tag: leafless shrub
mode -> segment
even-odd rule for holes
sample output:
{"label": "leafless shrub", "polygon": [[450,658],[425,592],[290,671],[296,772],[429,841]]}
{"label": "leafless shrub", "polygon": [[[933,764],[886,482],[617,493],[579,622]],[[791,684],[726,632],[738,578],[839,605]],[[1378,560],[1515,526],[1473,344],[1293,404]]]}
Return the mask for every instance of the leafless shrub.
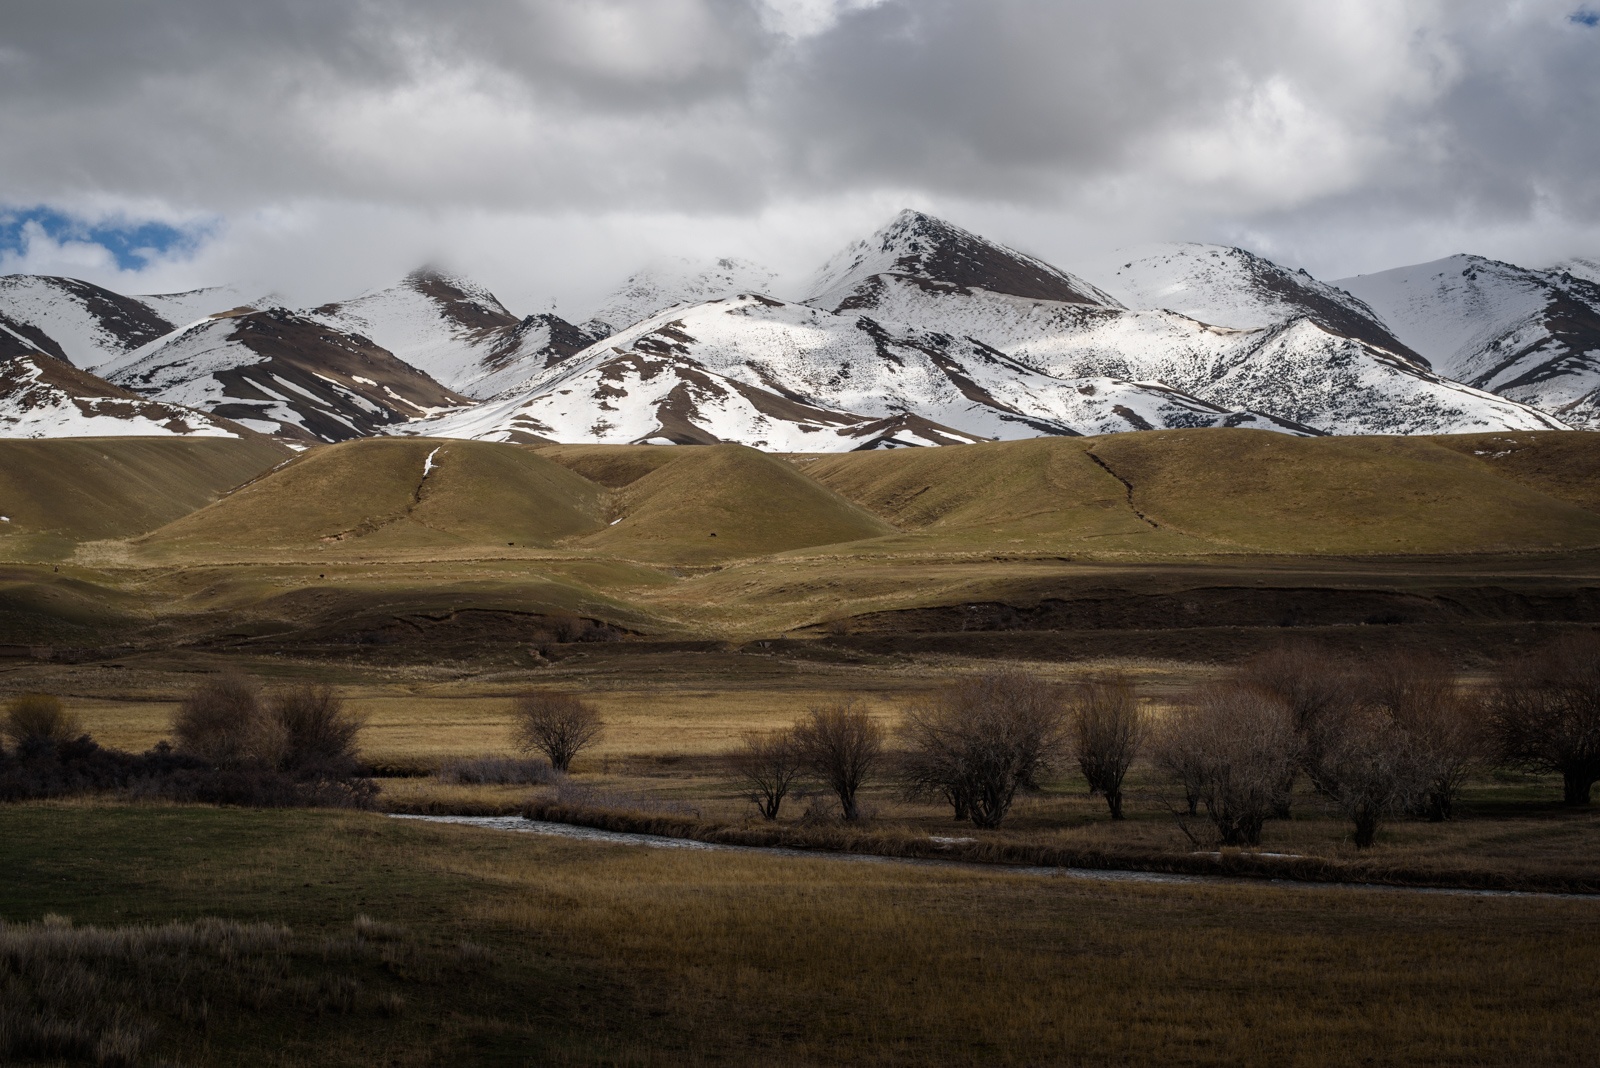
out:
{"label": "leafless shrub", "polygon": [[843,819],[854,822],[860,815],[856,793],[883,761],[884,730],[854,701],[846,702],[812,708],[793,728],[793,741],[806,763],[828,786],[838,798]]}
{"label": "leafless shrub", "polygon": [[239,676],[225,675],[201,682],[182,699],[172,725],[177,751],[219,767],[235,767],[247,765],[277,766],[284,756],[287,740],[283,726],[267,713],[255,684]]}
{"label": "leafless shrub", "polygon": [[1074,751],[1079,766],[1092,792],[1105,795],[1113,820],[1123,820],[1122,782],[1143,744],[1147,731],[1147,718],[1137,699],[1131,681],[1123,674],[1084,680],[1072,691],[1068,704]]}
{"label": "leafless shrub", "polygon": [[1158,763],[1177,772],[1188,795],[1205,811],[1223,845],[1259,845],[1264,820],[1270,815],[1284,779],[1298,757],[1298,744],[1290,708],[1262,692],[1234,684],[1217,684],[1204,689],[1172,712],[1160,735]]}
{"label": "leafless shrub", "polygon": [[337,778],[354,774],[358,764],[358,741],[365,723],[346,709],[342,700],[331,686],[305,684],[272,695],[267,702],[268,718],[274,721],[283,738],[280,768],[290,772],[322,774]]}
{"label": "leafless shrub", "polygon": [[1600,780],[1600,634],[1586,633],[1560,638],[1529,656],[1502,667],[1491,701],[1493,730],[1501,757],[1510,763],[1563,776],[1564,804],[1578,805],[1590,804],[1594,783]]}
{"label": "leafless shrub", "polygon": [[578,753],[594,744],[602,734],[604,725],[595,706],[571,695],[547,690],[532,690],[517,696],[513,703],[515,742],[521,751],[543,753],[555,770],[564,773],[569,771],[571,762]]}
{"label": "leafless shrub", "polygon": [[39,693],[17,695],[6,702],[6,713],[3,725],[3,734],[19,752],[25,754],[36,749],[53,749],[83,735],[82,723],[67,711],[58,696]]}
{"label": "leafless shrub", "polygon": [[997,827],[1007,814],[1018,789],[1034,781],[1058,757],[1063,746],[1064,711],[1058,691],[1045,682],[1015,670],[956,680],[910,711],[900,731],[906,747],[900,773],[911,796],[942,798],[953,806],[956,819],[971,819],[977,827]]}
{"label": "leafless shrub", "polygon": [[547,785],[560,781],[563,776],[543,758],[522,759],[496,756],[448,760],[441,764],[436,776],[442,782],[456,784],[529,785]]}
{"label": "leafless shrub", "polygon": [[748,796],[766,820],[776,820],[782,803],[804,766],[790,730],[766,734],[747,733],[743,737],[741,746],[731,754],[731,764],[748,790]]}
{"label": "leafless shrub", "polygon": [[1250,658],[1237,667],[1230,682],[1265,695],[1288,708],[1298,743],[1299,759],[1287,769],[1274,794],[1273,815],[1287,819],[1297,771],[1304,771],[1318,790],[1323,789],[1321,760],[1330,732],[1356,699],[1357,685],[1350,662],[1320,647],[1300,642],[1281,645]]}
{"label": "leafless shrub", "polygon": [[1449,663],[1442,658],[1399,652],[1370,661],[1363,674],[1368,702],[1386,711],[1406,739],[1412,795],[1409,807],[1413,814],[1438,822],[1453,817],[1463,783],[1474,768],[1482,764],[1489,750],[1485,710],[1480,702],[1461,688]]}
{"label": "leafless shrub", "polygon": [[1372,846],[1379,824],[1386,817],[1409,806],[1422,788],[1422,774],[1414,756],[1412,740],[1391,709],[1379,703],[1365,703],[1344,713],[1337,729],[1329,732],[1322,757],[1325,789],[1344,815],[1354,823],[1354,843],[1360,850]]}

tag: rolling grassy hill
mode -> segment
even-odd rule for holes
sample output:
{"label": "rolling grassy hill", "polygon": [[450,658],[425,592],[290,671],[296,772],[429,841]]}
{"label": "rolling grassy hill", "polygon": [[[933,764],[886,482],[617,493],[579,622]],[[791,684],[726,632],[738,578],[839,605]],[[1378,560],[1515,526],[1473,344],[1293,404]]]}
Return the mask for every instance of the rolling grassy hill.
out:
{"label": "rolling grassy hill", "polygon": [[[781,459],[742,445],[673,448],[671,460],[627,481],[618,492],[614,507],[618,516],[611,525],[574,543],[594,552],[671,563],[699,564],[774,553],[793,549],[871,539],[893,533],[893,526],[808,477]],[[615,477],[624,464],[644,467],[631,455],[602,470],[590,455],[577,462],[603,476]]]}
{"label": "rolling grassy hill", "polygon": [[163,556],[269,550],[290,554],[321,546],[352,547],[367,552],[472,546],[549,546],[566,537],[600,528],[604,489],[522,446],[420,439],[370,438],[312,450],[214,505],[181,518],[143,540],[140,548]]}
{"label": "rolling grassy hill", "polygon": [[825,456],[765,454],[745,447],[549,446],[375,438],[316,448],[290,459],[268,444],[204,441],[17,442],[3,473],[16,528],[0,545],[33,546],[53,538],[54,565],[11,567],[0,580],[0,643],[43,633],[92,645],[135,630],[154,642],[296,634],[340,640],[454,634],[462,641],[511,641],[539,633],[536,617],[576,615],[653,638],[757,637],[908,611],[923,613],[907,625],[959,630],[1019,626],[1187,625],[1181,612],[1220,612],[1236,626],[1440,617],[1456,611],[1583,622],[1600,599],[1600,434],[1560,433],[1434,438],[1297,438],[1246,430],[1192,430]]}
{"label": "rolling grassy hill", "polygon": [[52,558],[70,554],[75,543],[100,539],[126,538],[150,531],[216,500],[223,493],[294,455],[289,449],[264,437],[242,438],[97,438],[0,441],[0,526],[0,559]]}

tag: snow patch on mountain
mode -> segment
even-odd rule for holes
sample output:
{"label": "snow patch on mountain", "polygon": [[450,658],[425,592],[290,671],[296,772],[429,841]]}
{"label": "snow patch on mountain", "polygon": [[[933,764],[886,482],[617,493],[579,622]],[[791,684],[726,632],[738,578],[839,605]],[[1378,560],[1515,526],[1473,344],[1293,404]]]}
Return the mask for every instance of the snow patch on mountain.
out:
{"label": "snow patch on mountain", "polygon": [[205,414],[131,394],[33,348],[22,350],[9,344],[16,336],[6,333],[0,345],[0,438],[43,438],[101,436],[195,436],[236,437],[235,428]]}
{"label": "snow patch on mountain", "polygon": [[1548,273],[1557,274],[1568,274],[1576,278],[1600,284],[1600,259],[1586,258],[1572,258],[1558,263],[1548,268]]}
{"label": "snow patch on mountain", "polygon": [[208,317],[244,310],[254,310],[282,304],[284,299],[276,295],[250,292],[237,285],[222,285],[175,293],[142,295],[134,297],[171,323],[183,326]]}
{"label": "snow patch on mountain", "polygon": [[49,276],[13,275],[0,277],[0,316],[29,338],[42,352],[78,367],[91,370],[169,332],[174,324],[140,301],[76,279]]}
{"label": "snow patch on mountain", "polygon": [[1416,355],[1391,332],[1374,310],[1349,293],[1316,279],[1303,270],[1292,271],[1242,248],[1192,243],[1171,243],[1137,247],[1121,251],[1109,271],[1110,288],[1129,308],[1170,310],[1218,326],[1251,329],[1271,328],[1295,319],[1309,318],[1333,333],[1365,341],[1374,346],[1409,358]]}
{"label": "snow patch on mountain", "polygon": [[466,401],[365,338],[336,331],[325,323],[285,309],[274,308],[242,315],[202,320],[179,329],[133,353],[108,376],[114,383],[144,395],[211,412],[261,432],[313,441],[336,441],[373,434],[388,426],[462,406]]}
{"label": "snow patch on mountain", "polygon": [[1572,274],[1535,271],[1478,256],[1458,255],[1441,260],[1343,280],[1339,284],[1379,311],[1401,337],[1447,377],[1541,409],[1574,426],[1600,427],[1600,285]]}

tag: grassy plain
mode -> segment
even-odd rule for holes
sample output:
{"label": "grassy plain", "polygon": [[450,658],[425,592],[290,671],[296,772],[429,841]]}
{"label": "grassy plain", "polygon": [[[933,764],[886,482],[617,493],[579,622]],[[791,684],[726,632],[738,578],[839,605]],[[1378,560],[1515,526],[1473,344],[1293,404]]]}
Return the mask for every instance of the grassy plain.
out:
{"label": "grassy plain", "polygon": [[[743,732],[785,726],[812,704],[854,697],[891,725],[920,692],[1004,658],[1056,679],[1107,666],[1129,670],[1157,709],[1243,653],[1297,634],[1358,654],[1409,645],[1448,654],[1473,678],[1511,649],[1600,619],[1600,434],[1303,441],[1249,430],[1041,440],[873,455],[775,457],[740,448],[525,446],[410,440],[360,441],[289,456],[230,445],[0,442],[0,644],[56,645],[56,659],[0,659],[0,692],[59,692],[102,743],[139,750],[164,737],[178,697],[217,670],[336,683],[367,721],[366,759],[385,770],[379,803],[411,811],[517,811],[535,792],[525,787],[447,785],[426,774],[445,760],[507,750],[510,693],[532,684],[577,691],[601,707],[609,733],[576,767],[574,802],[639,808],[735,833],[759,828],[723,756]],[[186,1017],[159,1020],[163,1055],[178,1063],[853,1063],[1488,1064],[1592,1061],[1600,1026],[1591,976],[1600,960],[1600,903],[1261,885],[1112,885],[961,868],[627,849],[396,822],[377,815],[83,805],[0,808],[0,919],[140,923],[213,915],[293,926],[295,982],[342,983],[343,962],[314,949],[365,913],[403,929],[415,955],[348,965],[371,994],[334,1013],[263,996],[260,1009],[220,1002],[203,1030]],[[1501,773],[1472,781],[1461,818],[1445,826],[1393,821],[1359,858],[1342,823],[1311,796],[1266,829],[1265,850],[1301,855],[1360,879],[1402,869],[1422,879],[1589,886],[1600,872],[1600,815],[1559,811],[1549,779]],[[1002,830],[980,832],[874,784],[865,835],[890,844],[971,837],[973,855],[1183,855],[1192,850],[1159,777],[1141,766],[1130,783],[1129,820],[1116,826],[1069,770],[1020,803]],[[495,949],[487,971],[441,964],[462,939]]]}
{"label": "grassy plain", "polygon": [[12,877],[0,882],[0,916],[17,923],[53,913],[96,924],[196,919],[273,920],[308,938],[338,936],[362,912],[436,960],[462,940],[489,948],[493,961],[471,969],[401,966],[357,973],[359,981],[399,998],[386,1016],[360,1002],[344,1013],[277,1003],[260,1012],[218,1002],[203,1027],[162,1019],[160,1053],[185,1064],[960,1064],[1579,1064],[1591,1059],[1600,1031],[1592,974],[1600,964],[1600,906],[1593,900],[1463,897],[1277,886],[1113,884],[969,869],[600,846],[346,814],[63,805],[0,808],[0,833]]}

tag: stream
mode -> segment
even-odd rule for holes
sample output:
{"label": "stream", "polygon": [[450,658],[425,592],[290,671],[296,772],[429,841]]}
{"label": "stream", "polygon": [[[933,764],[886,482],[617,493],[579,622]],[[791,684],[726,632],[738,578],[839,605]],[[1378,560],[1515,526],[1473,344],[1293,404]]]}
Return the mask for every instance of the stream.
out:
{"label": "stream", "polygon": [[611,831],[555,822],[530,820],[517,816],[481,817],[390,814],[390,818],[465,826],[607,844],[654,848],[756,854],[814,860],[935,867],[982,871],[986,873],[1118,883],[1200,885],[1264,884],[1284,888],[1388,892],[1457,896],[1577,899],[1600,901],[1600,895],[1549,892],[1439,887],[1415,887],[1365,883],[1322,882],[1223,875],[1188,874],[1046,866],[1019,866],[936,859],[909,858],[780,847],[730,845],[656,835]]}

